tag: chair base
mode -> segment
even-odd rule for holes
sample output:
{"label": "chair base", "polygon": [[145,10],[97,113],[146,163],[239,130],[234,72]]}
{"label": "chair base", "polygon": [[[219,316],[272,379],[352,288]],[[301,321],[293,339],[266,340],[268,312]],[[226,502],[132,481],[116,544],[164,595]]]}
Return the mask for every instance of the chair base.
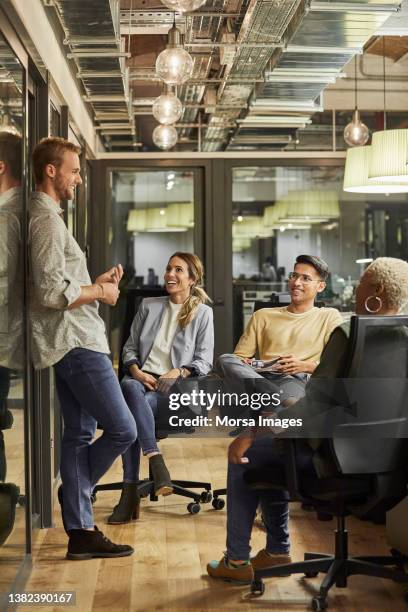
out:
{"label": "chair base", "polygon": [[[211,483],[198,481],[176,480],[172,480],[173,490],[173,494],[188,498],[194,501],[188,504],[187,509],[191,514],[197,514],[201,508],[200,503],[208,503],[212,500]],[[149,496],[151,501],[158,501],[158,497],[154,493],[154,481],[150,478],[139,480],[138,487],[138,492],[141,498]],[[122,490],[123,484],[121,481],[116,483],[111,483],[96,485],[92,492],[92,498],[95,502],[97,493],[101,491],[114,490]],[[194,488],[203,489],[203,491],[199,493],[189,490]]]}
{"label": "chair base", "polygon": [[[310,578],[315,577],[320,573],[327,574],[320,586],[319,595],[313,598],[312,604],[313,610],[323,610],[328,607],[327,598],[330,588],[334,585],[340,588],[346,588],[348,576],[357,575],[364,575],[388,579],[402,583],[408,583],[408,575],[404,570],[404,565],[408,560],[408,558],[392,549],[390,556],[369,556],[349,557],[347,550],[348,533],[345,529],[344,517],[338,517],[338,527],[335,533],[336,546],[334,555],[328,555],[320,553],[305,553],[304,561],[281,565],[268,569],[256,571],[254,580],[251,586],[251,593],[263,594],[265,587],[261,578],[283,576],[301,573]],[[386,566],[396,566],[395,570]]]}
{"label": "chair base", "polygon": [[225,500],[220,497],[221,496],[226,496],[227,492],[227,488],[221,488],[223,489],[218,489],[213,491],[213,496],[212,505],[215,510],[220,510],[224,508],[225,504]]}

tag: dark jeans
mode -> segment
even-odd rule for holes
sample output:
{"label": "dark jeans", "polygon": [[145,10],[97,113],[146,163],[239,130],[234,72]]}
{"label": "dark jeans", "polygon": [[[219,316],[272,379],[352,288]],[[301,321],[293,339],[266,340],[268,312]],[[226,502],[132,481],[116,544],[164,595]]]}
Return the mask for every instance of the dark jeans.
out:
{"label": "dark jeans", "polygon": [[7,368],[0,366],[0,481],[6,481],[7,467],[5,445],[3,431],[1,430],[10,428],[10,419],[11,414],[7,408],[7,400],[10,389],[10,376],[11,370]]}
{"label": "dark jeans", "polygon": [[[110,467],[115,459],[127,449],[136,439],[136,427],[134,419],[124,399],[118,380],[108,356],[105,354],[77,347],[68,353],[55,366],[57,390],[61,406],[64,422],[61,456],[61,473],[64,495],[64,519],[68,530],[94,527],[91,499],[92,489],[101,477]],[[103,435],[92,443],[97,424],[103,431]]]}
{"label": "dark jeans", "polygon": [[[245,482],[243,477],[246,470],[254,468],[271,467],[276,467],[284,469],[284,458],[277,447],[276,438],[264,437],[256,440],[246,453],[249,460],[249,464],[228,464],[227,493],[227,557],[234,560],[247,560],[250,556],[250,542],[252,529],[258,505],[261,504],[262,517],[267,532],[266,543],[266,550],[271,553],[289,553],[290,545],[288,523],[289,514],[288,507],[288,492],[280,490],[253,490]],[[312,461],[312,450],[305,446],[304,450],[297,454],[297,460],[299,465],[304,472],[314,473]]]}
{"label": "dark jeans", "polygon": [[125,376],[121,382],[123,394],[136,423],[138,434],[138,439],[127,450],[122,456],[124,475],[124,482],[139,482],[140,454],[140,447],[145,455],[152,452],[158,452],[158,448],[155,436],[155,418],[158,414],[160,394],[156,392],[152,392],[147,390],[142,383],[129,376]]}

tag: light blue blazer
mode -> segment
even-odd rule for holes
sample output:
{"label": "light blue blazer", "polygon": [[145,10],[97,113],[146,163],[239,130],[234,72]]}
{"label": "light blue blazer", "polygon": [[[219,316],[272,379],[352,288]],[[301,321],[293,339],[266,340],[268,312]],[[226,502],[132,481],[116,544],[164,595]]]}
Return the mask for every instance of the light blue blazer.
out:
{"label": "light blue blazer", "polygon": [[[191,368],[194,375],[204,376],[212,370],[214,344],[213,310],[205,304],[200,304],[195,312],[193,319],[184,329],[178,327],[171,348],[170,357],[173,367],[182,367]],[[147,298],[143,299],[133,321],[129,337],[123,349],[122,357],[125,367],[135,363],[142,369],[150,353],[156,336],[159,330],[169,301],[169,296]]]}

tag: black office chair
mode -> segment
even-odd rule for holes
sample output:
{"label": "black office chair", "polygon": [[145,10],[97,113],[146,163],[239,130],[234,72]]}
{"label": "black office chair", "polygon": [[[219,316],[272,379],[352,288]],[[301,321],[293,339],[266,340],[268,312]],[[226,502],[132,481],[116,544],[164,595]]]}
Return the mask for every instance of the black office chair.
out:
{"label": "black office chair", "polygon": [[[126,295],[126,305],[124,322],[122,328],[120,348],[119,375],[120,380],[124,375],[125,371],[121,356],[124,345],[129,336],[132,322],[137,309],[144,297],[160,296],[168,294],[163,288],[158,288],[154,291],[149,288],[145,290],[130,287],[125,289]],[[173,490],[174,494],[194,500],[187,505],[188,512],[192,514],[197,514],[201,508],[200,503],[208,503],[212,500],[211,483],[200,481],[172,480]],[[158,427],[156,423],[156,440],[166,439],[170,433],[183,433],[190,434],[194,433],[194,428],[184,428],[166,427],[165,419]],[[151,501],[158,501],[158,497],[154,495],[154,484],[151,476],[150,469],[148,478],[139,481],[138,492],[141,497],[145,497],[149,496]],[[123,486],[123,481],[119,482],[96,485],[92,492],[92,499],[95,503],[97,494],[101,491],[122,490]],[[199,493],[189,490],[195,488],[204,490]]]}
{"label": "black office chair", "polygon": [[[306,577],[314,577],[320,572],[327,574],[320,586],[319,595],[312,599],[313,610],[326,610],[328,590],[334,585],[344,588],[350,575],[360,574],[390,579],[399,582],[408,582],[408,575],[403,570],[407,558],[392,549],[390,556],[365,556],[349,557],[347,549],[348,541],[344,518],[350,514],[375,522],[407,495],[408,478],[408,434],[407,401],[408,345],[408,317],[354,317],[351,322],[348,362],[344,376],[350,379],[368,379],[369,385],[353,384],[348,396],[352,410],[343,412],[348,417],[334,427],[333,437],[324,439],[318,452],[334,469],[333,475],[325,478],[313,477],[299,472],[296,461],[296,451],[305,440],[282,439],[286,451],[285,472],[268,468],[248,470],[245,475],[246,483],[255,488],[270,488],[288,491],[290,500],[312,503],[316,509],[334,515],[337,520],[334,555],[315,553],[305,553],[303,561],[256,572],[251,588],[252,592],[263,594],[264,588],[262,578],[303,572]],[[374,384],[380,378],[380,384]],[[388,565],[397,567],[392,569]]]}
{"label": "black office chair", "polygon": [[[187,509],[190,514],[197,514],[201,509],[201,503],[208,503],[212,500],[211,483],[202,481],[195,481],[172,479],[173,494],[188,498],[192,500],[187,506]],[[147,478],[143,479],[138,482],[138,492],[141,497],[149,497],[151,501],[158,501],[158,497],[154,493],[154,484],[151,472],[149,467],[149,474]],[[156,427],[156,436],[157,442],[168,437],[170,433],[177,433],[194,434],[194,428],[178,428],[172,427],[171,431],[163,425]],[[124,482],[120,482],[101,484],[95,486],[92,492],[92,501],[96,502],[97,493],[101,491],[122,490]],[[189,489],[204,489],[198,493]],[[189,416],[195,416],[190,414]]]}

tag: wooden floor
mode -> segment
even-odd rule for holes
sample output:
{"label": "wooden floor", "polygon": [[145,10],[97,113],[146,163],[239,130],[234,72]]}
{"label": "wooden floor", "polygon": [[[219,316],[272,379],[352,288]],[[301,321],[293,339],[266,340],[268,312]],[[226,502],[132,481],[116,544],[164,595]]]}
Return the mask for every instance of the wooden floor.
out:
{"label": "wooden floor", "polygon": [[[0,594],[8,591],[9,586],[14,579],[25,555],[26,545],[26,534],[25,507],[17,504],[15,511],[15,517],[14,528],[4,544],[0,548]],[[18,486],[23,497],[25,490],[24,449],[24,431],[23,408],[16,409],[12,408],[14,422],[11,428],[3,431],[5,451],[7,464],[6,483],[11,483]],[[9,398],[13,399],[21,397],[21,381],[12,381]],[[0,487],[0,503],[2,503],[2,492]]]}
{"label": "wooden floor", "polygon": [[[225,545],[225,510],[215,512],[209,504],[203,505],[200,514],[193,516],[187,513],[185,500],[173,495],[155,503],[144,500],[140,520],[129,525],[109,526],[103,524],[119,494],[107,492],[99,494],[95,507],[96,522],[113,541],[132,544],[135,548],[134,556],[113,560],[65,561],[66,537],[62,528],[58,507],[55,514],[56,528],[41,532],[38,539],[33,571],[26,589],[31,591],[76,590],[76,607],[40,607],[43,612],[50,610],[112,611],[116,612],[161,610],[175,612],[233,610],[262,612],[268,610],[278,612],[309,610],[311,598],[318,588],[321,578],[307,580],[298,576],[266,580],[266,589],[263,598],[251,598],[248,587],[234,586],[207,578],[205,568],[210,559],[220,559]],[[173,476],[179,478],[210,479],[214,488],[225,485],[225,451],[228,441],[221,439],[176,439],[164,441],[161,446]],[[330,610],[353,612],[396,611],[407,609],[403,599],[404,586],[374,578],[352,577],[347,589],[332,589],[329,599]],[[297,505],[293,505],[291,515],[292,554],[294,559],[302,559],[304,551],[329,552],[333,549],[332,522],[316,522],[314,514],[302,511]],[[387,554],[385,528],[351,519],[348,523],[351,554]],[[263,547],[265,535],[260,529],[255,527],[253,535],[253,552]],[[104,480],[109,481],[120,476],[120,465],[118,461]]]}

